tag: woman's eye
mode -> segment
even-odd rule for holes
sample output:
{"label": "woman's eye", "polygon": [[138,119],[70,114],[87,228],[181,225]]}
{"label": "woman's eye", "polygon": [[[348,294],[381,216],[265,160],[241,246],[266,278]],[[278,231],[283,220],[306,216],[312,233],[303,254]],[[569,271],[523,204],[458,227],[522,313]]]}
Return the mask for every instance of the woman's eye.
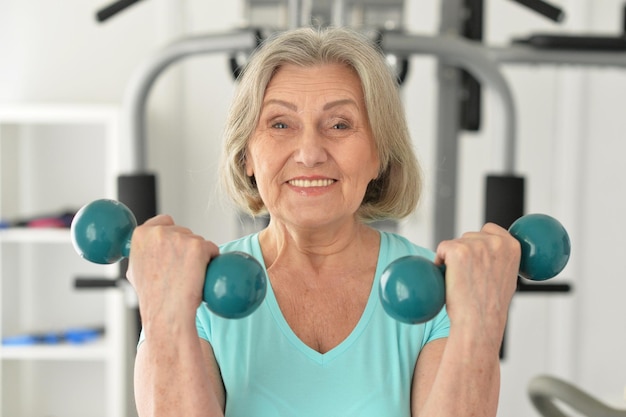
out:
{"label": "woman's eye", "polygon": [[348,124],[342,122],[334,124],[332,128],[338,130],[348,129]]}
{"label": "woman's eye", "polygon": [[272,128],[277,129],[286,129],[287,127],[287,125],[285,123],[281,122],[277,122],[272,124]]}

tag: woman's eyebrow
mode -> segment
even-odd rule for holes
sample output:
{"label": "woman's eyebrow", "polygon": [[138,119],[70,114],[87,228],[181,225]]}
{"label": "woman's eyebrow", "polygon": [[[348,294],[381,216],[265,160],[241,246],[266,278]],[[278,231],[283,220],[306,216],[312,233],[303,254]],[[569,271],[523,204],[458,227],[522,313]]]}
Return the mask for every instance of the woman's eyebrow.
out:
{"label": "woman's eyebrow", "polygon": [[[297,111],[298,109],[296,105],[290,102],[278,99],[269,99],[263,103],[263,107],[270,105],[277,105],[285,107],[293,111]],[[351,99],[341,99],[333,101],[327,103],[323,106],[323,110],[326,111],[335,107],[346,105],[353,105],[358,107],[356,102]]]}
{"label": "woman's eyebrow", "polygon": [[323,110],[328,110],[335,107],[347,104],[353,105],[357,107],[358,107],[356,102],[354,100],[350,99],[339,99],[341,100],[332,101],[324,105]]}
{"label": "woman's eyebrow", "polygon": [[282,106],[287,108],[293,111],[297,111],[297,106],[294,104],[283,100],[275,99],[269,99],[263,103],[263,107],[273,104]]}

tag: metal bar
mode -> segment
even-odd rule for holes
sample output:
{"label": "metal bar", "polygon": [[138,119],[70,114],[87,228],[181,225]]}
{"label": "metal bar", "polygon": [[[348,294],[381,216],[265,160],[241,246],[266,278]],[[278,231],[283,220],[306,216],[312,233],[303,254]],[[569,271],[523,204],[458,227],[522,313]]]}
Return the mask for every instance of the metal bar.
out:
{"label": "metal bar", "polygon": [[[434,224],[433,235],[433,245],[456,236],[457,184],[458,159],[459,155],[458,146],[460,123],[459,93],[461,89],[461,70],[447,64],[440,59],[437,64],[437,117],[435,150],[436,154],[435,169],[435,187],[433,220]],[[460,37],[463,29],[466,9],[464,0],[442,0],[440,4],[440,19],[439,32],[441,36]]]}
{"label": "metal bar", "polygon": [[103,22],[138,2],[139,0],[119,0],[97,11],[96,16],[96,20],[99,22]]}
{"label": "metal bar", "polygon": [[347,18],[346,14],[347,10],[346,0],[333,0],[332,4],[331,13],[331,19],[332,25],[338,27],[345,26],[347,23]]}
{"label": "metal bar", "polygon": [[503,141],[503,159],[504,173],[515,173],[515,167],[516,125],[515,106],[511,89],[499,67],[499,63],[490,52],[488,48],[477,42],[458,38],[436,37],[402,34],[390,32],[383,37],[382,46],[387,51],[408,54],[430,54],[438,57],[447,64],[465,69],[482,82],[486,86],[492,89],[499,100],[503,111],[503,121],[501,137]]}
{"label": "metal bar", "polygon": [[287,21],[288,28],[293,29],[297,28],[297,27],[301,26],[302,14],[302,0],[287,0],[287,17],[288,23]]}
{"label": "metal bar", "polygon": [[564,11],[561,8],[551,4],[542,0],[512,0],[522,5],[527,7],[533,11],[540,14],[547,18],[556,22],[560,22],[564,19],[565,15]]}
{"label": "metal bar", "polygon": [[620,51],[613,52],[601,51],[581,51],[550,49],[551,50],[542,50],[523,45],[512,45],[505,47],[485,47],[485,53],[495,62],[503,64],[541,64],[564,65],[582,66],[615,67],[626,68],[626,52]]}
{"label": "metal bar", "polygon": [[257,46],[257,34],[253,29],[228,33],[208,35],[186,38],[176,42],[159,51],[134,72],[125,91],[122,109],[122,134],[124,139],[130,141],[131,168],[139,172],[146,171],[147,166],[146,137],[146,119],[145,115],[146,103],[151,89],[155,81],[161,73],[173,63],[185,58],[195,55],[222,52],[250,52]]}
{"label": "metal bar", "polygon": [[618,409],[606,404],[574,385],[559,378],[545,375],[540,375],[533,378],[528,385],[528,393],[531,400],[536,409],[543,417],[565,417],[571,414],[565,414],[558,405],[568,405],[567,410],[573,409],[580,415],[602,417],[626,417],[626,410]]}
{"label": "metal bar", "polygon": [[456,237],[456,218],[458,193],[458,182],[459,154],[458,145],[460,125],[460,118],[459,97],[461,72],[457,69],[440,62],[437,66],[437,105],[436,128],[435,159],[434,179],[435,183],[433,219],[434,224],[432,240],[434,248],[439,242]]}

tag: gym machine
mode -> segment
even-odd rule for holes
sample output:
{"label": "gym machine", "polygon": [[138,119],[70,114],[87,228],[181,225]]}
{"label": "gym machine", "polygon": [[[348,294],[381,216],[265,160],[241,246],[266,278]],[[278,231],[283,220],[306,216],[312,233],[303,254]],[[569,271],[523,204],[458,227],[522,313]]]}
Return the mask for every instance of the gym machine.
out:
{"label": "gym machine", "polygon": [[[235,74],[238,67],[237,57],[248,54],[256,47],[271,27],[254,26],[254,16],[263,14],[259,10],[272,8],[272,15],[284,16],[283,21],[273,23],[281,29],[296,27],[310,23],[333,25],[351,24],[360,19],[364,31],[372,33],[384,51],[400,61],[400,74],[405,76],[408,69],[407,57],[413,55],[432,55],[439,60],[437,139],[436,161],[446,161],[436,169],[435,218],[434,241],[438,242],[455,236],[456,231],[458,136],[463,130],[478,130],[480,126],[480,86],[492,89],[500,103],[503,114],[501,138],[503,172],[487,179],[486,219],[507,227],[524,213],[524,179],[515,175],[516,125],[515,105],[509,85],[500,70],[500,66],[531,64],[606,67],[626,67],[626,36],[589,36],[534,34],[525,39],[518,39],[508,47],[493,47],[482,44],[483,0],[441,0],[440,36],[426,36],[408,33],[402,29],[403,0],[331,0],[308,2],[301,0],[247,0],[246,4],[252,21],[249,29],[182,39],[160,50],[137,69],[128,85],[124,100],[124,134],[132,146],[133,175],[127,181],[137,180],[146,169],[145,107],[151,88],[161,73],[175,63],[192,56],[224,52],[231,54],[231,65]],[[556,22],[564,18],[564,11],[542,0],[512,0]],[[97,20],[104,21],[140,0],[120,0],[97,12]],[[143,210],[130,206],[141,222]],[[566,290],[557,286],[556,291]]]}
{"label": "gym machine", "polygon": [[614,408],[604,403],[595,397],[568,382],[556,377],[545,375],[539,375],[531,379],[527,387],[529,396],[534,407],[544,417],[568,417],[558,405],[560,403],[569,406],[569,408],[585,416],[594,417],[626,417],[626,410]]}
{"label": "gym machine", "polygon": [[[501,125],[502,172],[487,177],[485,219],[507,228],[524,213],[524,178],[516,174],[515,158],[516,144],[516,118],[515,105],[509,84],[500,70],[500,66],[526,64],[607,67],[626,68],[626,38],[623,34],[614,36],[590,36],[534,34],[505,47],[494,47],[482,44],[483,22],[483,0],[441,0],[440,37],[406,33],[402,28],[403,0],[330,0],[310,2],[299,0],[247,0],[246,5],[252,24],[258,23],[266,25],[236,31],[185,38],[171,44],[156,53],[139,67],[128,84],[123,103],[123,134],[131,145],[133,173],[119,177],[119,199],[131,208],[140,223],[156,214],[156,180],[154,175],[147,172],[145,115],[146,103],[152,86],[161,73],[175,63],[192,56],[216,53],[231,53],[230,64],[235,74],[239,65],[237,58],[249,54],[272,27],[267,21],[254,22],[256,16],[264,16],[263,10],[272,9],[271,16],[283,16],[282,21],[272,23],[281,29],[297,27],[308,23],[341,25],[360,23],[364,30],[372,34],[386,53],[397,58],[400,67],[399,74],[404,76],[408,70],[408,57],[412,55],[430,55],[438,58],[438,108],[436,148],[436,161],[445,161],[435,168],[434,227],[433,241],[437,242],[454,237],[456,232],[458,139],[463,130],[476,130],[480,128],[481,87],[491,88],[499,101],[503,121]],[[555,22],[563,20],[564,11],[542,0],[513,0]],[[571,290],[568,284],[535,285],[519,279],[518,287],[519,292],[567,292]],[[101,23],[140,0],[120,0],[98,11],[96,17]]]}

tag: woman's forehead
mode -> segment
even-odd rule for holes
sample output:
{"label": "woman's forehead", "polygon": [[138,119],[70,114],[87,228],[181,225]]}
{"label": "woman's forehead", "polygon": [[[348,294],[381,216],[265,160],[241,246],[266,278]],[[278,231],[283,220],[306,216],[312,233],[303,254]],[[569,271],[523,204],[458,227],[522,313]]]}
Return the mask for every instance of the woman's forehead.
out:
{"label": "woman's forehead", "polygon": [[359,107],[364,103],[360,78],[352,68],[344,64],[322,64],[311,66],[300,66],[288,63],[277,70],[267,86],[264,95],[264,103],[285,102],[297,107],[297,102],[301,101],[307,97],[311,96],[327,102],[340,102],[344,104],[351,100]]}

